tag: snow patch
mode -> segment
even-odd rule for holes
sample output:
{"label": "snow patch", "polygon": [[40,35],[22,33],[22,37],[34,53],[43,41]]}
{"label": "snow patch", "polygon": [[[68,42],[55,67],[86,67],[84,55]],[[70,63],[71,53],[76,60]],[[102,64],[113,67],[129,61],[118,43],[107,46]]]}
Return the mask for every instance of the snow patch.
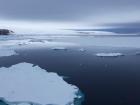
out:
{"label": "snow patch", "polygon": [[0,68],[0,84],[1,82],[0,91],[0,97],[2,98],[12,105],[34,105],[32,104],[39,105],[74,105],[75,98],[76,99],[82,98],[80,97],[82,96],[77,93],[79,93],[79,89],[75,86],[67,83],[63,80],[63,78],[59,76],[55,73],[50,72],[50,73],[43,69],[37,66],[33,67],[33,64],[25,63],[21,63],[11,66],[13,67],[5,68],[6,67]]}

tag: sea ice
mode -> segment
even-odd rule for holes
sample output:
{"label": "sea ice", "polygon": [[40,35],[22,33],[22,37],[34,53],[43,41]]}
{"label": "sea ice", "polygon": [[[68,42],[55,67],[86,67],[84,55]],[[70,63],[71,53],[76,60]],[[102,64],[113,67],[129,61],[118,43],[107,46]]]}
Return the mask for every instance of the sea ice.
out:
{"label": "sea ice", "polygon": [[33,68],[33,64],[25,63],[20,63],[7,68],[4,67],[0,68],[0,84],[1,82],[0,91],[0,97],[4,99],[7,103],[11,103],[11,105],[34,105],[32,104],[39,105],[74,105],[75,98],[76,99],[82,98],[80,97],[82,96],[77,93],[79,93],[79,89],[75,86],[67,83],[67,82],[64,81],[62,77],[57,75],[56,73],[48,72],[46,70],[39,68],[41,67],[35,66]]}

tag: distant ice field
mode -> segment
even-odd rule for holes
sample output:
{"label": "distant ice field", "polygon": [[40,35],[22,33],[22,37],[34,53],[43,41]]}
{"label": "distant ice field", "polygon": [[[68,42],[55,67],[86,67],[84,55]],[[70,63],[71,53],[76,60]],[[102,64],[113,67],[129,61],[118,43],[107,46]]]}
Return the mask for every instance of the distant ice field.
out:
{"label": "distant ice field", "polygon": [[[90,46],[107,47],[119,47],[124,48],[122,47],[131,48],[140,48],[140,37],[132,36],[132,35],[128,37],[122,37],[114,35],[105,37],[106,36],[100,37],[95,36],[91,36],[73,35],[44,35],[46,34],[38,35],[27,34],[25,35],[14,35],[4,36],[0,36],[0,49],[1,49],[0,53],[0,57],[3,56],[7,56],[14,55],[16,54],[15,50],[17,49],[32,48],[46,48],[50,47],[53,49],[61,49],[59,48],[67,49],[67,47],[82,46]],[[100,51],[99,53],[101,53]],[[102,53],[104,53],[103,51]]]}

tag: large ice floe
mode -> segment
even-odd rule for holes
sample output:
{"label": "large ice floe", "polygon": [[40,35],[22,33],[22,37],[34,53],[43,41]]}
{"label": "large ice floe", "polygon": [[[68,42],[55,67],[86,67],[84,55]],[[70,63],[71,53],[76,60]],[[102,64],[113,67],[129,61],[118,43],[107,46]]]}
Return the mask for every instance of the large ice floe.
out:
{"label": "large ice floe", "polygon": [[121,53],[97,53],[96,56],[101,57],[116,57],[123,56],[123,54]]}
{"label": "large ice floe", "polygon": [[55,73],[49,72],[46,71],[46,70],[39,68],[41,67],[35,66],[33,68],[33,64],[25,63],[20,63],[7,68],[4,67],[0,68],[0,84],[1,82],[0,89],[0,99],[7,103],[11,105],[75,105],[74,103],[82,97],[80,92],[78,88],[76,86],[69,84],[63,80],[64,79]]}

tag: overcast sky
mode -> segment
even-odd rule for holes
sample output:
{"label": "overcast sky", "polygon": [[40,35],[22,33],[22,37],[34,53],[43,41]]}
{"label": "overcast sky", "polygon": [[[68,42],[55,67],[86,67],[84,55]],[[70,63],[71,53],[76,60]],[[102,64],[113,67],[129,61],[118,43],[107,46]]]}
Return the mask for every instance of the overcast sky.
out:
{"label": "overcast sky", "polygon": [[61,24],[62,23],[68,23],[77,24],[77,26],[82,25],[86,27],[87,26],[92,26],[94,27],[100,25],[113,24],[117,24],[119,23],[120,25],[128,23],[139,23],[140,21],[140,0],[0,0],[0,20],[2,20],[2,22],[7,21],[5,22],[11,21],[18,22],[22,21],[31,22],[41,22],[45,23],[45,22]]}

